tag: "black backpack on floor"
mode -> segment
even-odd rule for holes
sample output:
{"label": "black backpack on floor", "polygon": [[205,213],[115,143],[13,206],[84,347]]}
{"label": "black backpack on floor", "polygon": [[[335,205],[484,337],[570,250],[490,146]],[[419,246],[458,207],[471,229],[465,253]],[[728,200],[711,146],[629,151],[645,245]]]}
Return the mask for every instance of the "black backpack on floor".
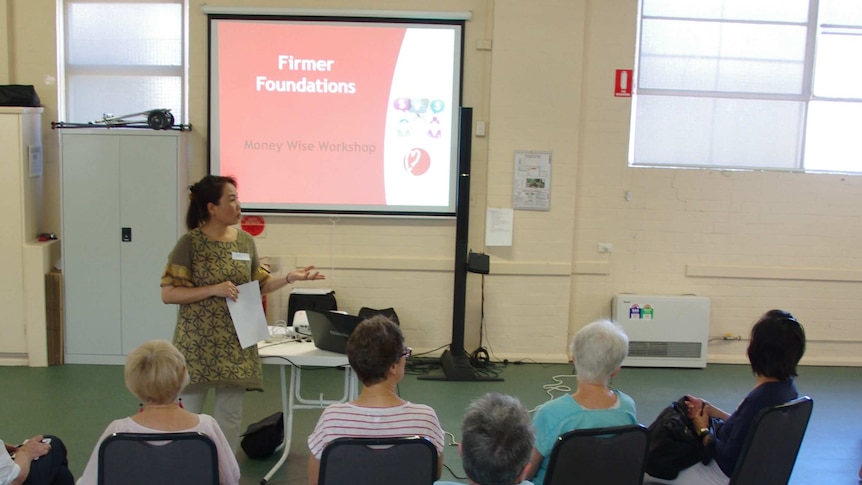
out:
{"label": "black backpack on floor", "polygon": [[242,435],[242,439],[240,445],[248,457],[255,459],[262,459],[271,456],[279,446],[283,443],[284,437],[284,417],[282,412],[277,412],[257,422],[250,424],[247,429]]}

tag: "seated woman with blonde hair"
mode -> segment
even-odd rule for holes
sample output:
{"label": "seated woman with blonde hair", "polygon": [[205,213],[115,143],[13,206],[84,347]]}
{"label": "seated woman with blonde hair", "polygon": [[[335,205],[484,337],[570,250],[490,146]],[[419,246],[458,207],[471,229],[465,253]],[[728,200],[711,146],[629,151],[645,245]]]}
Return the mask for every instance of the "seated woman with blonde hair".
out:
{"label": "seated woman with blonde hair", "polygon": [[163,340],[154,340],[145,343],[135,349],[127,356],[124,375],[127,388],[141,401],[141,409],[137,414],[110,422],[96,444],[82,476],[78,481],[77,485],[95,485],[97,481],[99,447],[105,438],[115,433],[155,433],[200,432],[208,436],[215,443],[218,453],[219,484],[224,485],[235,485],[239,483],[240,474],[238,463],[222,431],[210,415],[192,413],[183,409],[178,401],[178,397],[189,381],[184,357],[170,342]]}

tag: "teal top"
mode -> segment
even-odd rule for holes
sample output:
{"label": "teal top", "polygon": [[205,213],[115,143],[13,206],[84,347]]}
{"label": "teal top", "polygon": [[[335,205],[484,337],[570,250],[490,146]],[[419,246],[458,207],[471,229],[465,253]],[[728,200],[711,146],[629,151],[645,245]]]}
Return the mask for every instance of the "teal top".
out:
{"label": "teal top", "polygon": [[535,449],[541,454],[543,458],[537,473],[531,481],[536,485],[542,485],[546,473],[550,455],[558,437],[566,432],[578,429],[589,429],[637,424],[635,403],[632,398],[617,390],[613,390],[617,395],[617,402],[610,408],[597,410],[584,408],[573,399],[571,395],[567,394],[545,403],[537,409],[533,418],[533,423],[535,430]]}

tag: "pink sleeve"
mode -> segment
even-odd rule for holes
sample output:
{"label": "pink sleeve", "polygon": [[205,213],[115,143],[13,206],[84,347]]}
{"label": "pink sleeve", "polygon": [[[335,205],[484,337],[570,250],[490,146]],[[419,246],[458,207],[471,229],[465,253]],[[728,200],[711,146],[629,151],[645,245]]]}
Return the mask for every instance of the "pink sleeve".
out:
{"label": "pink sleeve", "polygon": [[326,407],[317,422],[314,429],[307,439],[308,444],[311,454],[320,461],[323,449],[328,443],[329,439],[326,439],[327,431],[327,419],[329,407]]}
{"label": "pink sleeve", "polygon": [[100,447],[105,438],[116,432],[122,432],[123,430],[120,424],[120,420],[115,420],[110,423],[96,442],[88,462],[87,463],[83,473],[76,482],[76,485],[97,485],[98,463],[98,456]]}
{"label": "pink sleeve", "polygon": [[222,431],[214,419],[210,415],[200,414],[202,432],[211,438],[216,446],[218,454],[219,481],[220,485],[238,485],[240,477],[240,472],[237,460]]}

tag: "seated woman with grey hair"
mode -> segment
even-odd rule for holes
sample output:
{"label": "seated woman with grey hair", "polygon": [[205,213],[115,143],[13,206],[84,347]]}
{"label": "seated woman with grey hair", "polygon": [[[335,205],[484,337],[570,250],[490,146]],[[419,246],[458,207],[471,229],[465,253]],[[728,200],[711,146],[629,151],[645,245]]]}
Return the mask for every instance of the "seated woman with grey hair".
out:
{"label": "seated woman with grey hair", "polygon": [[577,376],[577,388],[574,393],[561,396],[540,406],[532,419],[536,435],[534,447],[526,475],[536,485],[542,485],[547,469],[550,453],[558,437],[564,433],[577,429],[586,429],[637,424],[635,403],[628,395],[609,387],[611,378],[617,374],[628,351],[628,337],[620,326],[608,320],[599,320],[585,326],[577,332],[572,342],[571,349]]}
{"label": "seated woman with grey hair", "polygon": [[[530,485],[524,478],[531,455],[534,435],[529,415],[526,409],[516,397],[500,393],[489,393],[474,400],[468,408],[462,423],[462,438],[459,449],[462,459],[462,464],[470,485]],[[438,481],[434,485],[459,485],[455,482]]]}

